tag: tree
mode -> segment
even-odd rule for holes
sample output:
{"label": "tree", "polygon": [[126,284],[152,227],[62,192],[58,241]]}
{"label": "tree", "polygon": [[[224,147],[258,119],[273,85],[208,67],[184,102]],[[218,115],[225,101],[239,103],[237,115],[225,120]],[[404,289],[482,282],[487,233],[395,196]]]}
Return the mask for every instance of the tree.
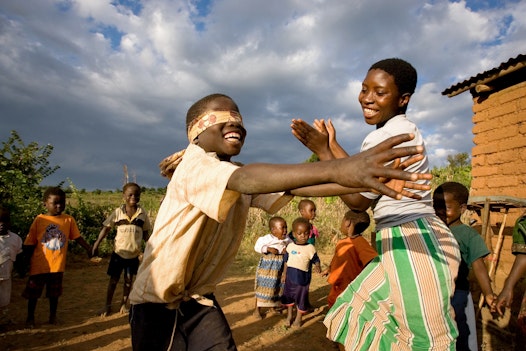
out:
{"label": "tree", "polygon": [[50,166],[48,160],[53,150],[53,146],[49,144],[44,146],[40,146],[35,142],[31,142],[26,146],[17,132],[12,130],[9,138],[6,142],[2,142],[2,147],[0,150],[0,204],[10,209],[12,226],[13,231],[18,233],[23,237],[25,237],[34,218],[39,213],[42,208],[42,192],[40,188],[40,184],[44,178],[54,173],[60,166]]}
{"label": "tree", "polygon": [[433,175],[432,186],[434,190],[438,185],[448,181],[452,181],[460,183],[464,185],[469,189],[471,182],[471,164],[470,157],[468,153],[461,153],[454,155],[450,155],[447,157],[448,165],[440,168],[434,167],[431,172]]}

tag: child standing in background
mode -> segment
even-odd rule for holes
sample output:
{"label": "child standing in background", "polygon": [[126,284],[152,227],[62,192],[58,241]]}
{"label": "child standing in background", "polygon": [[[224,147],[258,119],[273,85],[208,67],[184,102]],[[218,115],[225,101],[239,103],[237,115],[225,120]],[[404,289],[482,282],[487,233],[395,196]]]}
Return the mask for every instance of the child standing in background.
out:
{"label": "child standing in background", "polygon": [[8,306],[10,302],[12,285],[12,277],[13,265],[16,260],[21,259],[20,255],[22,252],[22,239],[16,234],[10,231],[10,227],[11,223],[9,210],[0,206],[0,324],[7,321],[8,317]]}
{"label": "child standing in background", "polygon": [[[287,246],[285,256],[285,273],[282,279],[285,283],[282,299],[282,304],[287,307],[287,315],[286,326],[300,327],[303,314],[307,313],[309,307],[308,297],[311,279],[313,270],[316,274],[321,272],[320,260],[315,249],[314,245],[308,243],[310,231],[310,222],[306,219],[301,217],[294,220],[292,227],[292,231],[295,241]],[[296,306],[296,317],[293,323],[293,307]]]}
{"label": "child standing in background", "polygon": [[283,288],[283,284],[281,280],[284,267],[284,256],[287,245],[292,241],[287,236],[287,222],[281,217],[272,217],[269,221],[269,228],[271,233],[258,238],[254,247],[255,251],[261,254],[256,273],[255,284],[256,307],[253,315],[258,319],[262,319],[262,308],[271,308],[271,312],[275,314],[279,314],[278,308],[281,303],[281,299]]}
{"label": "child standing in background", "polygon": [[38,299],[41,295],[45,285],[46,287],[46,297],[48,297],[50,306],[49,324],[57,324],[57,315],[58,299],[61,295],[63,288],[62,284],[66,263],[66,258],[69,240],[74,240],[88,252],[88,256],[91,257],[92,248],[81,235],[73,217],[63,213],[66,206],[66,193],[58,187],[49,187],[44,193],[44,206],[47,210],[46,214],[41,214],[36,217],[31,226],[28,234],[24,242],[24,250],[30,259],[29,279],[22,296],[28,299],[28,312],[26,322],[27,328],[33,328],[35,321],[34,315]]}
{"label": "child standing in background", "polygon": [[[450,230],[436,215],[432,205],[429,178],[411,184],[401,183],[408,191],[402,191],[404,198],[397,200],[368,191],[339,196],[350,209],[364,211],[374,204],[373,212],[376,228],[376,247],[379,257],[370,262],[338,298],[325,317],[324,323],[328,328],[327,337],[344,345],[347,350],[388,350],[393,349],[408,350],[453,349],[458,335],[450,300],[453,294],[460,258],[458,244]],[[430,172],[423,137],[416,125],[406,117],[407,108],[417,83],[417,72],[411,64],[399,58],[389,58],[375,63],[369,68],[363,81],[358,97],[366,124],[376,127],[364,139],[360,150],[365,151],[392,136],[402,133],[411,133],[416,137],[404,145],[418,146],[424,149],[423,154],[413,158],[404,158],[392,164],[394,170],[401,166],[409,171],[424,174]],[[322,160],[350,157],[337,141],[335,130],[330,121],[316,120],[314,128],[301,120],[293,120],[292,128],[293,134]],[[397,188],[398,181],[388,183]]]}
{"label": "child standing in background", "polygon": [[496,301],[497,297],[493,292],[490,279],[484,259],[490,253],[481,235],[475,229],[461,222],[461,217],[466,210],[470,191],[463,185],[456,182],[446,182],[437,187],[433,194],[433,205],[438,216],[444,220],[451,230],[458,242],[462,258],[456,282],[455,291],[451,301],[453,307],[455,311],[455,319],[459,331],[459,335],[456,342],[456,351],[479,350],[477,345],[470,345],[470,340],[476,341],[476,324],[470,324],[469,321],[475,321],[474,311],[470,311],[471,316],[467,315],[469,298],[472,303],[468,274],[471,266],[487,303],[494,313],[496,309]]}
{"label": "child standing in background", "polygon": [[361,234],[370,226],[370,218],[367,212],[349,210],[345,214],[341,222],[340,232],[348,237],[339,241],[336,246],[334,255],[328,268],[321,273],[325,276],[328,275],[328,281],[331,287],[328,297],[328,308],[332,307],[337,297],[343,292],[350,282],[356,278],[356,277],[371,260],[378,256],[376,252],[365,238]]}
{"label": "child standing in background", "polygon": [[128,299],[133,283],[133,278],[137,274],[139,263],[139,256],[142,251],[142,242],[148,240],[148,234],[151,226],[147,213],[139,204],[141,192],[140,186],[135,183],[126,183],[123,188],[123,199],[125,203],[113,211],[110,215],[104,222],[98,238],[93,246],[93,256],[97,255],[98,248],[101,242],[107,235],[113,227],[117,227],[114,246],[107,272],[110,277],[107,290],[105,307],[98,313],[102,316],[106,316],[112,313],[112,301],[115,290],[121,275],[124,272],[123,296],[120,305],[120,314],[128,313],[129,308],[128,303]]}
{"label": "child standing in background", "polygon": [[298,209],[300,213],[300,216],[308,220],[311,225],[311,228],[308,240],[309,244],[315,245],[316,240],[319,236],[319,232],[312,222],[316,217],[316,213],[317,209],[315,204],[312,200],[306,199],[302,199],[298,204]]}

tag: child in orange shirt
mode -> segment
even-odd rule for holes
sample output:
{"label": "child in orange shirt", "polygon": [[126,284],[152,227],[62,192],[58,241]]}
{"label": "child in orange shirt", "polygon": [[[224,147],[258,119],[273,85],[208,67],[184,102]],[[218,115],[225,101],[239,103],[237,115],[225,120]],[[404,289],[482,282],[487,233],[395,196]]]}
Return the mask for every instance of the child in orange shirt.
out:
{"label": "child in orange shirt", "polygon": [[30,275],[25,289],[22,296],[28,299],[28,311],[26,325],[29,329],[34,327],[34,315],[38,299],[41,295],[45,285],[46,287],[46,295],[49,299],[50,307],[49,324],[57,324],[56,315],[59,297],[62,293],[62,283],[65,266],[69,240],[74,240],[88,252],[88,256],[91,256],[91,247],[81,235],[73,216],[61,213],[65,210],[66,195],[64,191],[57,187],[49,187],[44,194],[44,203],[47,213],[38,215],[33,222],[24,243],[24,250],[30,257]]}
{"label": "child in orange shirt", "polygon": [[345,239],[340,240],[337,244],[335,249],[335,253],[328,268],[322,272],[322,275],[328,276],[328,281],[331,285],[331,289],[328,296],[328,303],[329,309],[333,305],[338,295],[345,290],[347,286],[363,269],[371,260],[378,256],[377,252],[373,248],[365,238],[361,235],[369,226],[370,222],[370,218],[367,212],[360,212],[349,210],[345,214],[342,220],[340,230],[342,234],[347,235]]}

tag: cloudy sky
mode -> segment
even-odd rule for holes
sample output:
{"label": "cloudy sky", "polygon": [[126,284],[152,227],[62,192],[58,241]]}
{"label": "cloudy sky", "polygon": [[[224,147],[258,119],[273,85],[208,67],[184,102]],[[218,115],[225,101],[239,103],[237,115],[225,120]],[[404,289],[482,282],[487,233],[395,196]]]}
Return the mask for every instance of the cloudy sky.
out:
{"label": "cloudy sky", "polygon": [[55,146],[50,162],[61,169],[43,182],[51,186],[68,178],[80,189],[116,189],[122,186],[124,164],[128,167],[130,178],[147,187],[163,187],[167,181],[159,175],[157,164],[164,157],[186,146],[185,117],[188,107],[196,100],[211,93],[220,92],[232,96],[240,106],[248,132],[244,149],[236,160],[246,163],[257,162],[296,163],[305,161],[311,154],[290,133],[290,119],[299,117],[311,122],[315,118],[333,118],[340,141],[350,153],[357,152],[363,139],[373,128],[364,123],[357,99],[362,80],[371,64],[383,58],[400,57],[412,62],[419,74],[419,82],[408,111],[409,118],[417,123],[425,136],[432,166],[443,166],[448,155],[472,151],[471,97],[468,91],[450,99],[441,95],[442,90],[526,52],[526,2],[517,0],[497,1],[395,0],[202,0],[116,0],[1,0],[0,8],[0,141],[6,141],[11,130],[16,130],[26,143],[34,141]]}

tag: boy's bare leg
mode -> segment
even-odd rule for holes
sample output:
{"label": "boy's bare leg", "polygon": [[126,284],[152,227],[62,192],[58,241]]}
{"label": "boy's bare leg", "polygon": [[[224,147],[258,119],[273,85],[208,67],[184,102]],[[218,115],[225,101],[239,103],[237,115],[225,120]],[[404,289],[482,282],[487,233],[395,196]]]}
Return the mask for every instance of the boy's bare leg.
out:
{"label": "boy's bare leg", "polygon": [[297,327],[296,328],[301,326],[302,318],[302,314],[298,309],[297,312],[296,317],[292,325],[293,327]]}
{"label": "boy's bare leg", "polygon": [[125,314],[129,313],[128,299],[132,288],[133,280],[133,276],[129,275],[125,273],[124,277],[123,296],[121,303],[120,310],[120,314]]}
{"label": "boy's bare leg", "polygon": [[57,324],[57,315],[58,301],[58,297],[51,297],[49,298],[50,310],[49,323],[52,324]]}
{"label": "boy's bare leg", "polygon": [[34,328],[35,324],[35,320],[34,316],[38,299],[35,299],[32,298],[28,299],[28,312],[26,322],[26,327],[29,328]]}
{"label": "boy's bare leg", "polygon": [[112,308],[111,308],[113,296],[117,285],[118,283],[118,278],[112,277],[111,276],[108,285],[106,297],[106,303],[104,307],[96,313],[102,317],[104,317],[109,316],[112,312]]}
{"label": "boy's bare leg", "polygon": [[287,316],[285,325],[287,326],[287,327],[291,325],[293,317],[293,305],[289,305],[291,306],[287,306]]}

